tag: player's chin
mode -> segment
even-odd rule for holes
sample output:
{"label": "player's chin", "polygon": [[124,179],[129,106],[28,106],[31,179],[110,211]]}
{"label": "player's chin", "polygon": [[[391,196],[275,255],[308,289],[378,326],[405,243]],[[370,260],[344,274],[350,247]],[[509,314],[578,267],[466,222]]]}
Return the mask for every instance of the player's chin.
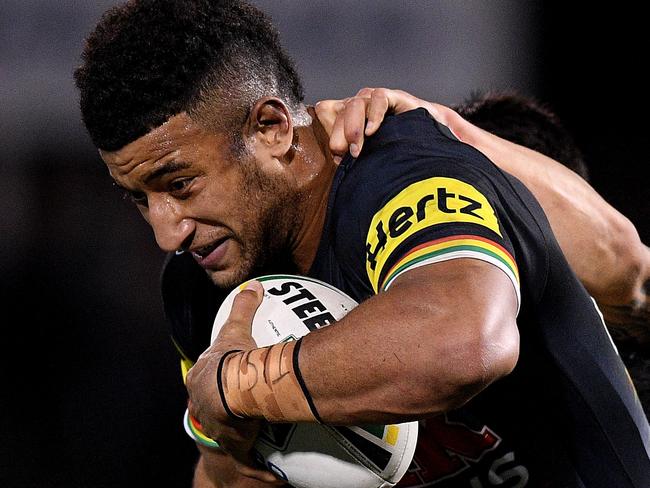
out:
{"label": "player's chin", "polygon": [[231,289],[250,278],[252,269],[252,266],[242,262],[237,263],[220,269],[206,269],[207,273],[214,285],[221,289]]}

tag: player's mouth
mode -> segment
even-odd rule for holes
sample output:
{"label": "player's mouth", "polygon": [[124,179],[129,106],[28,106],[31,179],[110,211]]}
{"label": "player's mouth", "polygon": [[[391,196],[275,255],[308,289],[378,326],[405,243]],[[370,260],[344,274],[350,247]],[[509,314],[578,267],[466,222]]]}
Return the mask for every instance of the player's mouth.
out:
{"label": "player's mouth", "polygon": [[219,239],[208,245],[191,251],[192,256],[200,266],[207,269],[218,268],[226,253],[229,241],[227,237]]}

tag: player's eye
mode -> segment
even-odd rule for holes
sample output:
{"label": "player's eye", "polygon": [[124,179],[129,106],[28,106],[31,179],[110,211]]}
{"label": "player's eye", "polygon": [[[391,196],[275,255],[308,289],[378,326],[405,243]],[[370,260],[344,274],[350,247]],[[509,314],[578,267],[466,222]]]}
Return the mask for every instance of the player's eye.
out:
{"label": "player's eye", "polygon": [[139,206],[147,207],[148,205],[147,197],[145,193],[140,191],[129,190],[123,187],[115,182],[112,183],[114,187],[121,191],[123,200],[129,200]]}
{"label": "player's eye", "polygon": [[148,203],[146,193],[138,191],[134,191],[124,190],[124,197],[130,200],[137,205],[147,207]]}
{"label": "player's eye", "polygon": [[169,190],[175,197],[180,198],[187,198],[189,195],[189,189],[194,178],[179,178],[170,182],[169,186]]}

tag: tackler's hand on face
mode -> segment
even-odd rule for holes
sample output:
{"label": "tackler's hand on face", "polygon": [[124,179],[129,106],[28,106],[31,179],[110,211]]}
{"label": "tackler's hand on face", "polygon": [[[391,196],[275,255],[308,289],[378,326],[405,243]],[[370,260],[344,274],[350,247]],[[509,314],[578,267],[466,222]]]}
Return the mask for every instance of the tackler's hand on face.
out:
{"label": "tackler's hand on face", "polygon": [[357,157],[362,149],[364,138],[375,133],[381,124],[386,114],[397,114],[418,108],[425,108],[434,119],[450,128],[459,139],[464,140],[463,134],[472,126],[457,113],[449,107],[420,99],[404,91],[381,88],[363,88],[355,96],[340,100],[325,100],[318,102],[315,106],[316,113],[325,130],[330,136],[330,150],[335,157],[340,157],[349,151],[353,157]]}
{"label": "tackler's hand on face", "polygon": [[251,335],[251,326],[254,315],[261,302],[263,294],[262,284],[252,280],[235,298],[230,315],[213,344],[200,356],[196,363],[189,371],[186,384],[189,395],[189,413],[200,422],[203,432],[219,443],[220,447],[231,455],[237,462],[237,469],[242,475],[270,483],[279,481],[273,474],[256,466],[250,452],[260,428],[260,421],[256,420],[235,418],[228,413],[221,399],[217,384],[217,374],[222,357],[231,350],[251,350],[257,347]]}

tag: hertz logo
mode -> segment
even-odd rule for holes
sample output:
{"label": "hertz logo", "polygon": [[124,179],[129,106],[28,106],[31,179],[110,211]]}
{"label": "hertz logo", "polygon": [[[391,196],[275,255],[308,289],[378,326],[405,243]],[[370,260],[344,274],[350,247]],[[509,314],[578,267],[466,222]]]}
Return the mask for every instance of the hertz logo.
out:
{"label": "hertz logo", "polygon": [[376,287],[384,264],[393,251],[410,236],[423,229],[444,223],[457,222],[474,223],[488,228],[501,236],[497,219],[494,210],[484,195],[471,185],[456,179],[443,177],[434,177],[411,184],[388,202],[373,217],[366,241],[367,264],[367,272],[371,282]]}

